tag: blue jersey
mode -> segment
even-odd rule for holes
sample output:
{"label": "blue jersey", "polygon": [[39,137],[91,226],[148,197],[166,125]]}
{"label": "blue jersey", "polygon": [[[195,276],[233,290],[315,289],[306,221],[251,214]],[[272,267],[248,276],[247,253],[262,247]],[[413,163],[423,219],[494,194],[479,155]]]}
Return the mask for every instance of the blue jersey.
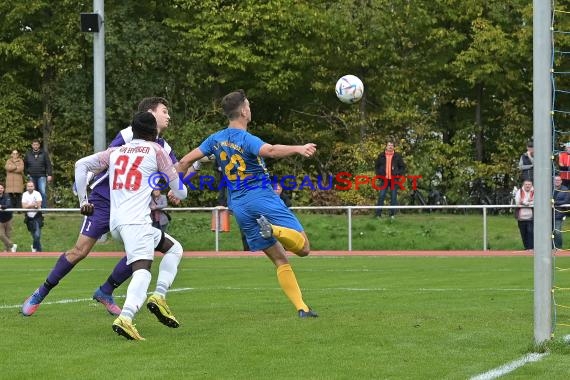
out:
{"label": "blue jersey", "polygon": [[[110,200],[110,193],[108,177],[110,176],[105,172],[96,176],[93,180],[92,190],[90,198],[94,200],[99,196],[107,200]],[[120,131],[109,145],[109,147],[118,147],[132,141],[133,137],[132,129],[130,126]],[[177,158],[174,152],[167,142],[162,138],[158,137],[156,142],[165,149],[173,163],[174,164],[178,162]]]}
{"label": "blue jersey", "polygon": [[259,154],[259,150],[266,142],[244,130],[229,127],[211,135],[198,147],[205,156],[215,155],[218,167],[222,168],[222,179],[219,186],[227,189],[228,199],[228,207],[232,208],[232,203],[245,203],[258,198],[263,194],[274,196],[271,180],[266,168],[264,160]]}
{"label": "blue jersey", "polygon": [[273,190],[270,177],[266,169],[264,160],[259,154],[259,150],[266,142],[244,130],[229,127],[211,135],[199,146],[199,150],[206,156],[215,155],[217,164],[222,170],[223,177],[221,186],[226,185],[228,197],[228,206],[233,213],[240,228],[245,236],[251,251],[263,250],[278,242],[274,236],[268,239],[262,238],[256,219],[263,215],[273,224],[294,229],[300,232],[304,230],[296,217]]}

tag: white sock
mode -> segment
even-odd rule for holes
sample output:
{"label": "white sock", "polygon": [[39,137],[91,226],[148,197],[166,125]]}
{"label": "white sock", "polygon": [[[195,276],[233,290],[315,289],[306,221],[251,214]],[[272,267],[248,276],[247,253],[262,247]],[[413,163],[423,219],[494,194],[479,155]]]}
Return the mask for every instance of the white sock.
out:
{"label": "white sock", "polygon": [[134,316],[138,311],[143,303],[145,302],[148,288],[150,284],[152,276],[148,270],[144,269],[140,269],[133,272],[131,281],[128,287],[127,292],[126,299],[121,312],[121,316],[132,320]]}
{"label": "white sock", "polygon": [[175,243],[165,254],[160,263],[156,287],[154,294],[163,297],[165,297],[168,290],[172,284],[177,274],[178,266],[181,260],[183,251],[181,244],[176,240],[167,234],[164,235]]}

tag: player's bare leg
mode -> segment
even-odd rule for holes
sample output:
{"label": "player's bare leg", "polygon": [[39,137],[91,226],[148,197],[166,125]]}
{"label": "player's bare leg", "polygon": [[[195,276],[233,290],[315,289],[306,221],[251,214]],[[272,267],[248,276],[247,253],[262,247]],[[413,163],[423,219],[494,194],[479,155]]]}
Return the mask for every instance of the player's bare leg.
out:
{"label": "player's bare leg", "polygon": [[90,253],[97,241],[97,239],[80,234],[73,248],[65,252],[64,254],[68,262],[75,265],[86,257]]}

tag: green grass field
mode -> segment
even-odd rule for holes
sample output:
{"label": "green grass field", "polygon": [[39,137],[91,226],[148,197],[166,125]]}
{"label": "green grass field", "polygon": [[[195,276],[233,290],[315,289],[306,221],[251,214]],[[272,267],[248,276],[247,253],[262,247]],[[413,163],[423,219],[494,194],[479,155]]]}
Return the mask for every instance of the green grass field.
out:
{"label": "green grass field", "polygon": [[[89,258],[81,263],[50,295],[34,316],[26,318],[18,314],[20,304],[43,280],[56,258],[1,258],[3,291],[0,297],[1,378],[12,379],[114,378],[281,379],[466,379],[516,359],[533,350],[533,257],[367,257],[347,256],[319,256],[291,259],[306,300],[321,316],[313,320],[300,320],[278,286],[273,266],[264,257],[220,258],[184,258],[168,301],[182,326],[178,329],[169,329],[160,324],[145,308],[138,313],[135,321],[140,332],[147,340],[143,342],[126,341],[111,330],[112,317],[90,298],[94,290],[107,276],[117,258]],[[557,340],[548,346],[550,354],[538,363],[530,363],[505,377],[511,379],[567,379],[570,372],[569,348],[558,340],[570,332],[570,328],[560,327],[555,330]],[[557,258],[557,265],[570,266],[570,258]],[[125,286],[117,289],[118,301],[123,303]],[[561,311],[558,320],[570,320],[569,312]],[[568,303],[561,294],[558,301]]]}
{"label": "green grass field", "polygon": [[[354,215],[352,221],[352,250],[481,250],[483,246],[483,219],[481,214],[468,214],[424,213],[410,212],[405,214],[399,214],[393,222],[390,218],[374,219],[369,215]],[[298,216],[306,230],[313,250],[348,250],[348,220],[346,215],[315,214],[304,212],[297,212]],[[208,211],[194,212],[177,211],[172,213],[172,222],[168,232],[180,241],[186,251],[215,251],[215,234],[210,230],[211,215]],[[83,218],[77,213],[59,213],[53,212],[46,214],[42,237],[44,251],[63,251],[73,247]],[[511,215],[488,216],[488,249],[497,250],[522,250],[523,248],[516,222]],[[219,250],[233,251],[242,250],[241,238],[233,216],[231,222],[231,233],[220,233]],[[19,245],[19,251],[30,251],[31,238],[23,223],[23,215],[17,214],[14,221],[14,242]],[[96,251],[122,251],[122,245],[116,242],[110,241],[96,246]]]}

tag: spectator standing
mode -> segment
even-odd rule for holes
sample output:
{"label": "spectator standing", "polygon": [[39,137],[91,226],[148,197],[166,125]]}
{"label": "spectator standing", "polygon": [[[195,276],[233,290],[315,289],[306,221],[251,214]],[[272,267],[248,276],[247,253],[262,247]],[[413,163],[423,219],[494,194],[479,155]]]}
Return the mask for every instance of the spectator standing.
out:
{"label": "spectator standing", "polygon": [[13,150],[5,165],[6,175],[6,184],[5,191],[10,197],[12,201],[12,208],[21,208],[21,199],[24,188],[24,181],[23,177],[24,169],[24,162],[20,156],[18,150]]}
{"label": "spectator standing", "polygon": [[5,248],[5,252],[16,252],[18,246],[11,241],[12,223],[13,213],[10,211],[3,211],[9,208],[13,207],[11,198],[5,191],[4,184],[0,183],[0,239],[4,244]]}
{"label": "spectator standing", "polygon": [[566,207],[562,206],[570,203],[570,195],[567,187],[563,186],[561,177],[558,175],[554,177],[553,186],[553,196],[554,218],[554,229],[553,233],[554,237],[554,248],[559,249],[563,249],[562,228],[566,213]]}
{"label": "spectator standing", "polygon": [[152,226],[156,228],[161,230],[162,232],[166,232],[170,220],[168,215],[163,209],[167,207],[168,203],[166,195],[162,194],[160,189],[154,189],[151,194],[151,198],[150,205],[151,212]]}
{"label": "spectator standing", "polygon": [[527,144],[527,151],[520,156],[519,163],[519,168],[521,171],[521,176],[523,181],[529,179],[532,183],[533,179],[534,153],[533,142],[531,139]]}
{"label": "spectator standing", "polygon": [[529,206],[515,209],[515,215],[525,251],[526,250],[534,250],[533,227],[533,216],[534,190],[532,181],[528,180],[524,180],[521,188],[515,193],[515,204],[521,206]]}
{"label": "spectator standing", "polygon": [[25,175],[33,181],[35,190],[41,194],[42,200],[41,208],[47,208],[47,182],[52,182],[52,166],[49,155],[45,150],[41,148],[40,141],[34,138],[31,145],[32,149],[27,152],[24,158]]}
{"label": "spectator standing", "polygon": [[560,152],[558,160],[559,168],[559,174],[562,180],[562,185],[570,189],[570,142],[566,142],[564,146],[564,151]]}
{"label": "spectator standing", "polygon": [[41,212],[37,211],[42,206],[42,196],[35,188],[34,182],[30,180],[26,184],[26,192],[23,193],[22,198],[22,208],[34,210],[26,212],[25,219],[25,223],[29,232],[30,232],[33,240],[33,243],[31,248],[32,252],[42,252],[41,239],[41,229],[43,226],[43,216]]}
{"label": "spectator standing", "polygon": [[[384,206],[385,199],[387,191],[390,191],[390,205],[395,206],[398,204],[397,199],[397,194],[398,186],[397,179],[405,174],[406,167],[403,159],[400,153],[395,152],[395,143],[392,141],[388,141],[384,152],[380,153],[375,162],[375,174],[382,177],[379,184],[380,189],[377,206]],[[375,213],[376,217],[381,217],[382,209],[376,209]],[[390,209],[390,217],[394,219],[395,209]]]}

